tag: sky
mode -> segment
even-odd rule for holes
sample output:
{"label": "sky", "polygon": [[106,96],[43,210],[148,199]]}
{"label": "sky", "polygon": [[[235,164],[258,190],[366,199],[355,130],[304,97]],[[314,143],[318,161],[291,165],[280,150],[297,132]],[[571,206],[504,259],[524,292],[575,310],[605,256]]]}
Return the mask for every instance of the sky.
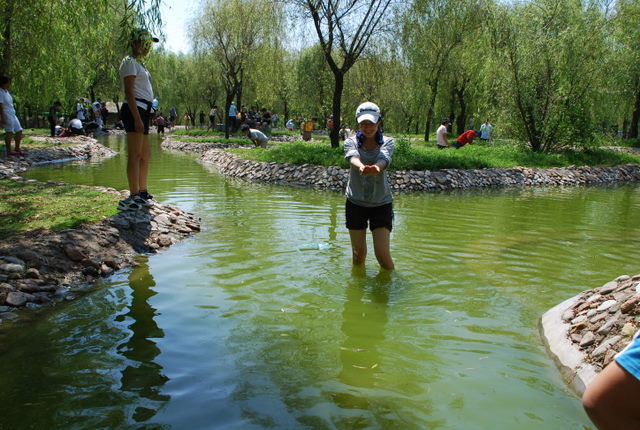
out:
{"label": "sky", "polygon": [[166,39],[164,43],[165,48],[173,52],[177,53],[181,52],[186,53],[190,51],[187,33],[187,22],[192,15],[194,11],[200,4],[200,0],[163,0],[161,4],[161,11],[163,23],[163,28]]}

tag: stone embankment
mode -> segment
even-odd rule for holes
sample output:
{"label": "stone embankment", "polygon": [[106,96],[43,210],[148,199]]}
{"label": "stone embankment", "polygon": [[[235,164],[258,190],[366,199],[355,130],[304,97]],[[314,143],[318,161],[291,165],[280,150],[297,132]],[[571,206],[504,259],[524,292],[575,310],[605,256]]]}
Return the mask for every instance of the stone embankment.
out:
{"label": "stone embankment", "polygon": [[[0,241],[0,322],[9,321],[19,316],[15,311],[21,308],[35,308],[53,301],[74,299],[73,291],[102,277],[108,276],[118,269],[134,264],[134,256],[139,253],[152,253],[170,246],[183,238],[200,230],[199,220],[193,215],[178,208],[156,202],[153,206],[135,211],[122,212],[115,216],[96,223],[86,224],[76,228],[54,232],[46,230],[29,231]],[[71,147],[54,147],[38,150],[29,151],[25,157],[0,161],[0,178],[7,178],[18,181],[27,181],[16,174],[39,162],[114,155],[113,151],[93,142]],[[125,198],[129,192],[101,187],[90,187]],[[48,182],[50,186],[65,185],[61,183]]]}
{"label": "stone embankment", "polygon": [[[389,178],[393,191],[417,191],[428,192],[459,189],[518,186],[568,186],[636,182],[640,180],[640,165],[624,165],[612,167],[592,167],[588,166],[544,169],[519,167],[504,169],[447,169],[432,171],[389,171]],[[199,161],[216,165],[222,174],[252,181],[304,186],[324,189],[341,190],[345,188],[348,177],[348,169],[334,166],[298,165],[282,163],[248,161],[222,150],[232,145],[221,143],[188,143],[167,138],[162,144],[164,148],[202,153]]]}
{"label": "stone embankment", "polygon": [[574,297],[563,302],[546,312],[541,318],[540,329],[543,341],[556,362],[564,378],[577,394],[581,395],[590,381],[608,364],[613,360],[615,355],[627,345],[640,326],[640,274],[633,276],[623,275],[595,289],[585,291]]}

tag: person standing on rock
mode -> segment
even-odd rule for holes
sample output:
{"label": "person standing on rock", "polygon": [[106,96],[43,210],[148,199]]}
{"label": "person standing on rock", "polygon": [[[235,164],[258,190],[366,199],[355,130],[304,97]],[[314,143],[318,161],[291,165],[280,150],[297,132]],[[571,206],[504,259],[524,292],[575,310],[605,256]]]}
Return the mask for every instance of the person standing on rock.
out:
{"label": "person standing on rock", "polygon": [[357,107],[356,118],[359,128],[355,136],[347,138],[344,145],[345,157],[350,162],[350,172],[345,194],[346,198],[345,210],[346,214],[346,226],[349,232],[352,249],[353,266],[364,266],[367,251],[366,240],[367,225],[372,233],[375,255],[382,269],[393,270],[394,264],[390,252],[390,236],[393,220],[392,196],[386,170],[390,164],[394,145],[394,138],[384,136],[379,128],[381,118],[379,106],[370,102],[366,102]]}
{"label": "person standing on rock", "polygon": [[584,408],[592,422],[601,430],[625,430],[640,429],[640,331],[638,331],[629,345],[615,357],[616,358],[599,373],[588,386],[582,398]]}
{"label": "person standing on rock", "polygon": [[118,210],[136,210],[146,206],[151,206],[152,197],[147,190],[147,180],[150,157],[149,129],[151,116],[152,102],[154,98],[151,76],[141,61],[151,51],[153,42],[159,42],[159,38],[153,37],[145,28],[136,28],[131,32],[130,43],[132,54],[123,59],[120,66],[119,73],[123,83],[126,101],[122,106],[121,112],[122,118],[127,135],[127,175],[130,193],[129,197],[119,202]]}
{"label": "person standing on rock", "polygon": [[[5,132],[5,138],[6,152],[8,156],[20,156],[25,154],[20,148],[20,144],[22,139],[22,128],[16,114],[12,96],[8,91],[12,83],[11,78],[6,76],[0,76],[0,128],[4,128]],[[15,143],[15,147],[13,152],[11,148],[11,142],[13,139]]]}

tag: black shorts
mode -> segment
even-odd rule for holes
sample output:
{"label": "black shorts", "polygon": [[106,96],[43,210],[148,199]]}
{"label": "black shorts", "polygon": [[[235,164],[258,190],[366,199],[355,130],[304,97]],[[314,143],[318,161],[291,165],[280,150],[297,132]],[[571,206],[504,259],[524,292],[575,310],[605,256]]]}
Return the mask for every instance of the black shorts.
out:
{"label": "black shorts", "polygon": [[384,227],[392,231],[393,220],[394,216],[392,203],[390,203],[375,207],[365,207],[357,205],[347,199],[345,206],[346,220],[346,227],[350,230],[365,230],[369,224],[369,229],[372,231],[378,228]]}
{"label": "black shorts", "polygon": [[[124,103],[121,108],[121,118],[123,122],[126,132],[135,132],[135,122],[132,115],[127,103]],[[144,126],[144,133],[142,134],[149,135],[150,119],[150,112],[136,105],[137,108]]]}

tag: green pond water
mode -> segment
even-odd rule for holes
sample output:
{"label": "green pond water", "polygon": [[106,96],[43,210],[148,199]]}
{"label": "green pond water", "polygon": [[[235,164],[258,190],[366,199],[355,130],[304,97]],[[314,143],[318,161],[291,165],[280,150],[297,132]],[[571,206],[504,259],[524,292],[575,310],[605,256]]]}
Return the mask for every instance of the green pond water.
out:
{"label": "green pond water", "polygon": [[[42,309],[0,328],[0,429],[299,429],[500,429],[539,430],[593,429],[577,398],[567,389],[538,337],[538,321],[544,311],[584,290],[597,287],[621,274],[636,275],[640,217],[640,189],[636,186],[486,190],[431,194],[396,194],[392,252],[398,269],[390,275],[379,272],[371,247],[365,272],[352,272],[348,234],[344,226],[344,199],[341,193],[250,183],[224,177],[195,161],[194,155],[162,151],[155,136],[149,189],[157,199],[195,213],[202,218],[202,232],[156,255],[139,258],[139,265],[99,282],[73,301]],[[30,170],[28,177],[125,188],[125,153],[104,161],[47,165]],[[106,144],[123,151],[123,137],[111,137]]]}

